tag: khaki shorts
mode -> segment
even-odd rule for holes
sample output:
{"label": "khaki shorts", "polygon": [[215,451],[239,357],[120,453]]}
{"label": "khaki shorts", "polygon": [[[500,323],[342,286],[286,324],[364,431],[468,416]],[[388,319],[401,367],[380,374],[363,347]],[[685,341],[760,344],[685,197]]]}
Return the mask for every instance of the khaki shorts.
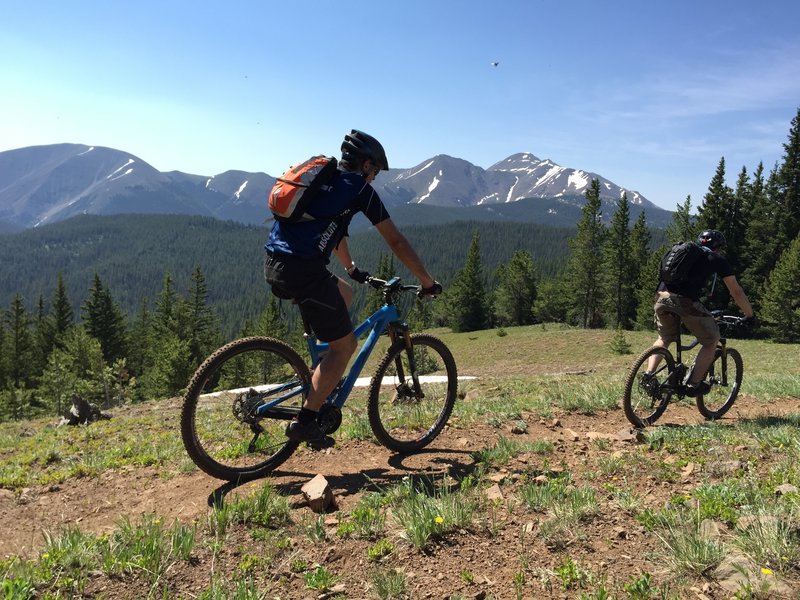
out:
{"label": "khaki shorts", "polygon": [[698,301],[694,301],[689,298],[667,292],[659,292],[654,308],[656,326],[661,339],[668,343],[675,342],[679,337],[681,321],[699,341],[703,345],[715,344],[721,338],[718,326],[710,312]]}

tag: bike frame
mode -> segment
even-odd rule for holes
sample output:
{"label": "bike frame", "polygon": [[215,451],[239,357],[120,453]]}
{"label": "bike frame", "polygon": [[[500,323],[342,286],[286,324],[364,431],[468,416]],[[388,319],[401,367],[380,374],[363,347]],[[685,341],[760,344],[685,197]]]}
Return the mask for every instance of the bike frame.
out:
{"label": "bike frame", "polygon": [[[349,395],[366,362],[383,332],[394,324],[401,322],[395,305],[385,304],[355,328],[354,335],[358,339],[368,332],[368,336],[361,346],[351,367],[329,397],[327,403],[341,409]],[[325,342],[319,342],[310,334],[306,332],[305,336],[312,364],[312,371],[318,364],[330,345]]]}
{"label": "bike frame", "polygon": [[[721,353],[722,379],[721,384],[727,387],[727,338],[722,335],[717,343],[716,347]],[[680,365],[684,365],[681,352],[693,350],[701,342],[696,338],[686,346],[682,345],[680,330],[676,342],[676,353],[675,360],[676,366]],[[694,366],[694,362],[690,365],[685,365],[687,369],[685,375],[688,376],[692,371]]]}
{"label": "bike frame", "polygon": [[[367,338],[361,346],[352,365],[349,370],[330,395],[326,403],[339,409],[343,407],[359,376],[366,362],[384,331],[396,329],[406,330],[407,326],[401,320],[395,304],[386,303],[382,306],[355,328],[354,334],[358,340],[368,332]],[[287,400],[305,392],[307,388],[299,385],[299,381],[293,381],[269,390],[270,394],[279,393],[279,396],[260,405],[255,411],[257,416],[262,416]],[[329,348],[328,342],[319,342],[313,335],[304,320],[305,331],[304,335],[311,359],[311,366],[312,372]]]}

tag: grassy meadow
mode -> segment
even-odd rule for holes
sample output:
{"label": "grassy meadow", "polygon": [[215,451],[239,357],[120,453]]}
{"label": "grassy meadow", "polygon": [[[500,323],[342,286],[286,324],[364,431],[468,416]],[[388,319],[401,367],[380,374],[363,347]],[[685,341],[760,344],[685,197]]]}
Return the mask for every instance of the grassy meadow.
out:
{"label": "grassy meadow", "polygon": [[[800,597],[800,346],[730,339],[744,357],[744,382],[738,403],[747,404],[748,414],[714,423],[704,421],[689,400],[668,408],[657,425],[644,431],[636,443],[619,444],[612,434],[628,426],[619,404],[628,365],[655,339],[652,333],[575,329],[549,324],[457,334],[444,330],[432,331],[452,349],[460,375],[476,377],[460,382],[460,400],[441,439],[453,444],[470,441],[468,469],[414,472],[372,486],[368,480],[346,507],[322,516],[295,505],[279,481],[265,479],[213,507],[200,519],[166,522],[157,512],[135,518],[122,514],[113,532],[82,531],[79,523],[44,533],[35,555],[0,557],[4,598],[418,598],[550,598],[603,599]],[[180,481],[197,474],[183,447],[178,429],[179,398],[111,410],[113,418],[83,427],[54,427],[55,419],[0,424],[0,506],[9,511],[30,492],[104,474],[124,477],[140,469],[156,470],[162,479]],[[361,390],[357,387],[346,408],[342,426],[335,436],[343,452],[373,443]],[[380,354],[376,351],[363,375],[369,375]],[[358,471],[357,455],[342,468]],[[566,428],[581,435],[580,441],[563,434]]]}

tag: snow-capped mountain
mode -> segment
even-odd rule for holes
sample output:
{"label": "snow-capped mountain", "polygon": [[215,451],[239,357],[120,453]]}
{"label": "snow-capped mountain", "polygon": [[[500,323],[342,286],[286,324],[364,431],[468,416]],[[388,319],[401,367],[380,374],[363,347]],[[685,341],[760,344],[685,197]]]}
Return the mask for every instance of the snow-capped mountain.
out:
{"label": "snow-capped mountain", "polygon": [[[264,173],[251,173],[234,170],[211,176],[159,171],[138,157],[120,150],[76,144],[56,144],[0,152],[0,230],[34,227],[68,218],[77,214],[166,213],[202,215],[260,225],[270,216],[266,206],[266,197],[276,178]],[[506,205],[524,199],[548,199],[547,214],[557,215],[560,206],[569,206],[572,215],[576,206],[582,205],[582,197],[593,178],[599,179],[602,198],[610,205],[625,193],[634,208],[665,214],[637,192],[625,189],[596,174],[560,166],[526,152],[508,157],[485,170],[464,160],[444,155],[435,156],[410,169],[395,169],[380,174],[374,185],[388,206],[417,204],[450,208]]]}
{"label": "snow-capped mountain", "polygon": [[529,153],[520,153],[511,156],[484,170],[460,159],[439,155],[407,170],[380,176],[377,183],[382,195],[388,202],[417,203],[444,206],[468,206],[507,203],[527,198],[565,198],[583,195],[593,179],[599,180],[602,198],[616,201],[624,192],[633,205],[655,206],[637,192],[625,189],[594,173],[559,166],[550,160],[542,160]]}

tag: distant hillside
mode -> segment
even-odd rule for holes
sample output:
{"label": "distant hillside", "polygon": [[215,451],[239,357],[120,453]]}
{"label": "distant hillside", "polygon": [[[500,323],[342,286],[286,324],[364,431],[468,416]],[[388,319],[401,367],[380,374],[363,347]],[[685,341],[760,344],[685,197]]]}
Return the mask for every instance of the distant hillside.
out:
{"label": "distant hillside", "polygon": [[[11,258],[0,261],[0,308],[7,309],[16,292],[22,295],[29,309],[33,310],[41,293],[49,306],[59,272],[63,273],[68,293],[77,315],[96,271],[121,307],[132,315],[138,310],[143,299],[153,300],[161,289],[165,271],[171,273],[177,291],[184,293],[189,284],[192,271],[199,265],[206,277],[210,304],[214,306],[227,333],[233,335],[246,318],[256,316],[266,305],[268,295],[262,272],[263,246],[268,232],[267,228],[202,217],[174,215],[122,215],[104,216],[82,215],[55,224],[11,234],[0,235],[0,255]],[[518,249],[529,249],[543,275],[553,275],[563,266],[571,230],[524,223],[462,221],[457,223],[404,226],[403,231],[425,260],[430,270],[446,285],[463,264],[473,232],[479,228],[482,236],[482,258],[488,277]],[[375,230],[352,231],[351,246],[360,266],[374,270],[381,255],[389,252]]]}

